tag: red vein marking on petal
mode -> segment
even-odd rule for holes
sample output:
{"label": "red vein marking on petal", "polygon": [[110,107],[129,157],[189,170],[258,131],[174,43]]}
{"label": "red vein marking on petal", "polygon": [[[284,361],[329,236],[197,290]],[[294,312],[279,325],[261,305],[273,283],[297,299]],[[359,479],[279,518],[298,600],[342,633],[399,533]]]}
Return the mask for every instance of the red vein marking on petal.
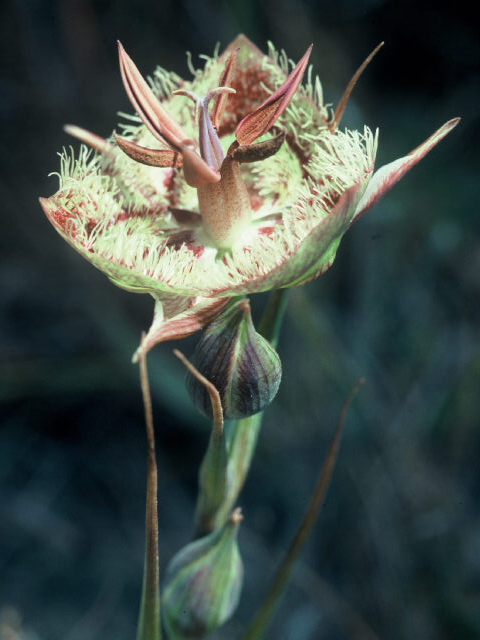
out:
{"label": "red vein marking on petal", "polygon": [[200,258],[204,253],[205,249],[203,245],[196,245],[189,243],[187,243],[187,248],[192,252],[194,257],[196,258]]}
{"label": "red vein marking on petal", "polygon": [[263,227],[259,229],[259,234],[261,235],[265,235],[269,237],[271,237],[275,230],[275,227],[271,226],[267,227]]}

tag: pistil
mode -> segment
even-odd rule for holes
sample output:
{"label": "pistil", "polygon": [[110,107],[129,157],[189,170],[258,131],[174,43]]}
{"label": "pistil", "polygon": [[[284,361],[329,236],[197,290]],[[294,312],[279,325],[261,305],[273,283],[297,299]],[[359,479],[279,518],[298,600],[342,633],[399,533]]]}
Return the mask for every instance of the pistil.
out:
{"label": "pistil", "polygon": [[197,189],[199,207],[202,220],[202,225],[207,234],[216,247],[220,249],[230,249],[249,225],[251,218],[251,211],[249,195],[241,174],[238,162],[227,154],[222,164],[220,171],[221,180],[214,184],[205,184]]}
{"label": "pistil", "polygon": [[199,142],[200,154],[203,160],[214,170],[220,170],[224,157],[224,153],[215,128],[212,123],[208,110],[208,104],[213,97],[218,95],[236,93],[233,88],[221,86],[211,90],[202,98],[190,91],[182,89],[174,91],[172,95],[182,95],[188,97],[195,103],[197,111],[196,115],[199,127]]}
{"label": "pistil", "polygon": [[[220,180],[213,184],[203,184],[197,188],[198,199],[203,228],[212,244],[219,249],[225,250],[231,249],[235,241],[248,226],[251,219],[251,211],[249,195],[241,174],[238,163],[233,157],[232,150],[225,156],[215,128],[212,123],[208,110],[208,104],[214,96],[231,93],[236,93],[234,89],[227,87],[218,87],[209,91],[204,97],[200,97],[187,90],[174,91],[175,95],[183,95],[194,101],[196,105],[199,128],[199,148],[201,157],[211,168],[220,172]],[[236,148],[239,143],[233,143]]]}

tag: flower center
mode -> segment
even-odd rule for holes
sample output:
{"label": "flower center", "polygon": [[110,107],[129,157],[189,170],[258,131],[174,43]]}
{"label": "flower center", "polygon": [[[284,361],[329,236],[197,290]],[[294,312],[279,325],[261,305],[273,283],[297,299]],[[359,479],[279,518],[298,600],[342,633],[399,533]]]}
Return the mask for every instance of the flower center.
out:
{"label": "flower center", "polygon": [[218,87],[209,91],[205,96],[201,97],[190,91],[181,89],[173,92],[174,95],[183,95],[191,99],[196,104],[196,117],[198,121],[199,131],[199,142],[200,154],[203,160],[212,168],[219,172],[225,156],[215,128],[208,112],[208,106],[212,98],[219,95],[235,93],[234,88],[224,87]]}
{"label": "flower center", "polygon": [[241,174],[238,162],[231,156],[225,155],[216,130],[208,112],[208,106],[212,98],[224,94],[235,93],[234,89],[227,87],[218,87],[209,91],[205,96],[201,97],[187,90],[176,90],[174,95],[183,95],[193,100],[196,106],[196,116],[199,128],[199,149],[202,159],[213,169],[220,172],[220,181],[215,183],[209,183],[197,188],[198,199],[203,228],[209,239],[216,248],[224,250],[231,249],[235,242],[242,234],[249,225],[251,218],[251,209],[249,195]]}

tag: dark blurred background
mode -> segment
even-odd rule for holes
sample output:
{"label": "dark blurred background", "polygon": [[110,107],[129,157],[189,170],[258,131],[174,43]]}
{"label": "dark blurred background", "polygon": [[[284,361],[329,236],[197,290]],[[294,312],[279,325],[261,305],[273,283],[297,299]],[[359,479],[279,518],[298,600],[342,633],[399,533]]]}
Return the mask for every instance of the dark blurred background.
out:
{"label": "dark blurred background", "polygon": [[[323,83],[327,102],[336,103],[354,70],[379,41],[387,43],[358,84],[343,120],[346,126],[380,128],[379,166],[408,152],[450,117],[462,116],[463,122],[346,235],[333,268],[321,279],[293,292],[280,343],[285,376],[277,399],[267,413],[252,471],[240,502],[246,516],[239,540],[246,566],[245,588],[236,618],[215,637],[231,639],[250,618],[276,562],[290,540],[306,504],[344,398],[360,375],[368,381],[349,412],[344,440],[327,501],[269,636],[281,640],[468,640],[480,637],[480,430],[480,371],[479,118],[479,29],[463,3],[372,0],[214,0],[105,0],[2,0],[0,7],[0,201],[1,205],[0,272],[0,640],[131,640],[134,636],[142,571],[145,470],[145,440],[138,372],[129,359],[152,316],[152,300],[117,289],[61,240],[41,212],[36,198],[56,191],[57,151],[73,142],[61,130],[67,121],[108,136],[118,121],[117,110],[131,111],[119,78],[115,41],[119,37],[144,74],[159,64],[188,77],[185,52],[212,54],[216,41],[226,44],[242,31],[264,50],[269,39],[296,61],[313,41],[312,62]],[[196,339],[158,346],[149,358],[160,466],[160,551],[162,566],[190,538],[198,466],[206,446],[209,425],[188,404],[181,365],[171,353],[174,345],[191,354]],[[257,317],[265,300],[259,295],[252,300]]]}

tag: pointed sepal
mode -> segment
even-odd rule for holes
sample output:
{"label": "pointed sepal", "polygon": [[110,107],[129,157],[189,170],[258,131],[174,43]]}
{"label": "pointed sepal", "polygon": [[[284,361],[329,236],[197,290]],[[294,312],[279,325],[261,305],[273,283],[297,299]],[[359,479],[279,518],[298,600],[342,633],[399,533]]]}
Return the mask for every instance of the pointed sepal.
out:
{"label": "pointed sepal", "polygon": [[352,222],[356,220],[379,200],[416,164],[451,131],[452,131],[459,122],[461,118],[454,118],[446,123],[435,132],[426,140],[407,155],[392,162],[382,167],[374,173],[355,210]]}
{"label": "pointed sepal", "polygon": [[67,134],[79,140],[99,153],[103,153],[111,149],[112,147],[105,139],[85,129],[76,125],[66,124],[63,128]]}
{"label": "pointed sepal", "polygon": [[283,130],[273,137],[261,142],[245,145],[238,145],[238,143],[234,142],[229,150],[229,154],[237,163],[250,163],[264,160],[276,154],[280,149],[285,140],[286,132]]}
{"label": "pointed sepal", "polygon": [[170,296],[156,301],[153,320],[150,328],[133,356],[132,361],[137,362],[142,354],[146,354],[156,345],[164,341],[184,338],[198,331],[214,319],[228,302],[228,298],[190,298],[182,296]]}

